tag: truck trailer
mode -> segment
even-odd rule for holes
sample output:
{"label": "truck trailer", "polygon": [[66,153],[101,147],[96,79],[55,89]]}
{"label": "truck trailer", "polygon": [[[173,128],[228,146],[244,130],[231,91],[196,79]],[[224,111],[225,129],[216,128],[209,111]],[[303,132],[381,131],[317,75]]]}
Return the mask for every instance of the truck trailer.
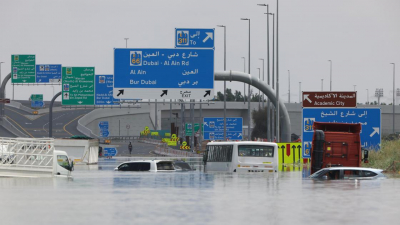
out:
{"label": "truck trailer", "polygon": [[361,148],[360,131],[361,133],[361,124],[339,123],[315,122],[313,124],[314,132],[311,153],[311,174],[323,168],[340,166],[353,167],[361,167],[361,161],[368,162],[368,151]]}

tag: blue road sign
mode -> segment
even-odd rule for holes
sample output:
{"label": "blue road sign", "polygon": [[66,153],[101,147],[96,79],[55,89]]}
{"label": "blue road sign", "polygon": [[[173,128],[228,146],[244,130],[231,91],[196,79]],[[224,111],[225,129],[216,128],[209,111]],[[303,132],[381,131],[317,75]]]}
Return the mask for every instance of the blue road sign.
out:
{"label": "blue road sign", "polygon": [[31,107],[34,108],[42,108],[44,106],[44,102],[42,101],[31,101]]}
{"label": "blue road sign", "polygon": [[120,104],[115,102],[120,100],[113,98],[113,75],[95,75],[95,105],[118,105]]}
{"label": "blue road sign", "polygon": [[360,136],[361,142],[361,146],[368,149],[379,149],[381,141],[381,110],[378,108],[303,108],[303,126],[302,130],[303,150],[303,158],[310,158],[310,152],[313,135],[314,131],[312,125],[313,127],[313,122],[327,122],[350,123],[362,123],[362,128]]}
{"label": "blue road sign", "polygon": [[178,48],[214,48],[214,29],[188,28],[189,29],[180,28],[176,28],[175,31],[175,47]]}
{"label": "blue road sign", "polygon": [[[203,132],[204,140],[223,140],[224,132],[224,118],[218,118],[207,117],[203,118]],[[243,126],[243,119],[240,117],[234,117],[230,118],[226,118],[226,133],[227,139],[232,140],[242,140],[243,138],[243,132],[242,134]]]}
{"label": "blue road sign", "polygon": [[108,127],[109,129],[109,125],[108,121],[100,121],[99,124],[100,132],[100,136],[103,137],[107,137],[109,136],[109,132]]}
{"label": "blue road sign", "polygon": [[114,87],[113,94],[114,98],[123,99],[213,99],[214,77],[214,49],[124,49],[114,49]]}
{"label": "blue road sign", "polygon": [[62,65],[60,64],[37,64],[36,67],[36,83],[61,83]]}
{"label": "blue road sign", "polygon": [[116,148],[104,148],[104,152],[103,156],[105,157],[116,156],[117,152],[118,152]]}

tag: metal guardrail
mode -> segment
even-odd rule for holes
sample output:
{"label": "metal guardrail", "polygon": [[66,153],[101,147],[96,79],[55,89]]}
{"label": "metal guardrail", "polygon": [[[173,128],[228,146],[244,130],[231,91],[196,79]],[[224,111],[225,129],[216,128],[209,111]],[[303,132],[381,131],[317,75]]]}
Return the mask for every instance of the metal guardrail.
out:
{"label": "metal guardrail", "polygon": [[140,136],[110,136],[104,139],[117,140],[139,140],[140,138]]}

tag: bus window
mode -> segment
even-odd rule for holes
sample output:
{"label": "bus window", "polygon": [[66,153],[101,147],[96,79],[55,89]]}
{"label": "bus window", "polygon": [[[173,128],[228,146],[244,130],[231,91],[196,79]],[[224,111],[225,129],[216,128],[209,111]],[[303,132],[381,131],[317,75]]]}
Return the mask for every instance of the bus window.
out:
{"label": "bus window", "polygon": [[238,148],[238,156],[245,157],[274,157],[274,147],[272,146],[251,145],[239,145]]}
{"label": "bus window", "polygon": [[206,156],[207,162],[230,162],[232,161],[233,145],[208,145],[207,148]]}

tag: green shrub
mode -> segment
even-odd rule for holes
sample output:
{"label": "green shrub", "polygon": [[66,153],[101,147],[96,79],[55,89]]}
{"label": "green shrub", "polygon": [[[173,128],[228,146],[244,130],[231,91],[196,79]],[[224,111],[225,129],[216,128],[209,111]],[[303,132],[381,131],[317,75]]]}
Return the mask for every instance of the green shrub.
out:
{"label": "green shrub", "polygon": [[[400,162],[400,140],[395,140],[387,141],[383,140],[381,144],[381,150],[377,151],[372,151],[374,150],[369,151],[369,163],[363,163],[362,166],[364,167],[368,167],[381,169],[385,170],[390,166],[391,166],[394,161],[396,161]],[[397,168],[398,172],[399,168]]]}

